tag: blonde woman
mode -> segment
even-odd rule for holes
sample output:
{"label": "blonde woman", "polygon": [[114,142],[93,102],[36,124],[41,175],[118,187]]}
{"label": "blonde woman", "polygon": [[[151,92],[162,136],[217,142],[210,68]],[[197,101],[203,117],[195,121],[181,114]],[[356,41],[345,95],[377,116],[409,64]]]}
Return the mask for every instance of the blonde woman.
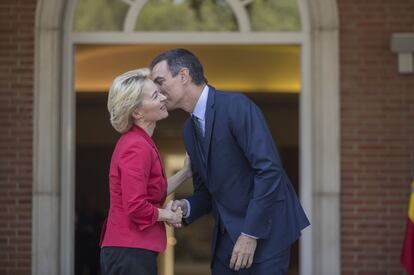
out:
{"label": "blonde woman", "polygon": [[167,181],[157,147],[151,137],[154,131],[157,121],[166,118],[168,114],[165,104],[165,96],[160,93],[157,87],[149,77],[150,70],[146,69],[139,69],[127,72],[115,78],[110,89],[108,97],[108,109],[112,126],[121,134],[113,153],[110,168],[109,184],[110,194],[110,207],[107,219],[103,229],[101,245],[101,270],[103,274],[108,275],[116,274],[121,275],[157,275],[156,259],[159,252],[164,251],[166,246],[166,235],[164,222],[175,224],[181,224],[182,210],[173,212],[170,204],[162,208],[167,195],[172,192],[184,181],[191,176],[190,163],[187,156],[183,169],[178,172]]}

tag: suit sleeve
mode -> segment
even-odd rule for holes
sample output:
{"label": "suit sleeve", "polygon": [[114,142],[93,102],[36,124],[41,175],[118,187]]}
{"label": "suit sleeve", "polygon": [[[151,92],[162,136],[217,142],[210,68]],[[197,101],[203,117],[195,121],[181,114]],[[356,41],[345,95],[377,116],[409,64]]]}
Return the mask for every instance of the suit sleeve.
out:
{"label": "suit sleeve", "polygon": [[147,200],[147,189],[152,162],[152,150],[147,144],[134,144],[129,148],[120,156],[119,165],[121,180],[122,200],[123,206],[130,220],[136,224],[137,224],[140,230],[144,230],[157,222],[158,216],[158,209]]}
{"label": "suit sleeve", "polygon": [[268,238],[272,225],[272,214],[276,201],[283,199],[283,195],[279,192],[282,179],[282,169],[281,165],[274,142],[263,115],[259,108],[245,96],[238,96],[232,103],[229,109],[230,126],[233,134],[254,172],[253,195],[248,205],[243,227],[242,232],[248,235],[254,236],[260,239],[264,239]]}

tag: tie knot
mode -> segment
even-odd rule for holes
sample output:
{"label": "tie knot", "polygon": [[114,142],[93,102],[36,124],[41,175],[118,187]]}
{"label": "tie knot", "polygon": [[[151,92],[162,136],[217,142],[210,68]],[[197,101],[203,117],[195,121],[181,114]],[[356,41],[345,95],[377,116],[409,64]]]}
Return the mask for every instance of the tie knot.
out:
{"label": "tie knot", "polygon": [[199,120],[199,118],[193,114],[191,115],[193,119],[194,120],[198,122]]}
{"label": "tie knot", "polygon": [[204,137],[204,133],[202,124],[199,118],[194,115],[191,115],[196,131],[199,137],[202,138]]}

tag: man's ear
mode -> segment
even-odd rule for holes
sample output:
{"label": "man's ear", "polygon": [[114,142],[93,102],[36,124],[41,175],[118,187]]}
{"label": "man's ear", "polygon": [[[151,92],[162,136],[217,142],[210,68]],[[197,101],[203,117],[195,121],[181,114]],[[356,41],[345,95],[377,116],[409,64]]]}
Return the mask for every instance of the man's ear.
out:
{"label": "man's ear", "polygon": [[187,68],[182,68],[180,71],[180,78],[183,84],[186,84],[190,82],[190,78],[189,71]]}
{"label": "man's ear", "polygon": [[133,111],[132,116],[135,120],[139,120],[139,119],[143,118],[143,116],[141,112],[140,112],[138,108],[137,108]]}

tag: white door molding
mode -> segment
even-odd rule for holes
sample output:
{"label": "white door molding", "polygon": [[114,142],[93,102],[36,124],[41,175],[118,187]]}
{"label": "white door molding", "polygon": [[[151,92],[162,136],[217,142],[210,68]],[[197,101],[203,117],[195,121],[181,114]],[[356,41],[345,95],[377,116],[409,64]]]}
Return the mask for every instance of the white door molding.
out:
{"label": "white door molding", "polygon": [[60,108],[61,90],[62,46],[62,23],[61,19],[64,12],[65,0],[39,0],[37,6],[35,28],[35,53],[34,76],[33,137],[33,176],[32,239],[32,274],[59,274],[60,236],[60,201],[61,197],[60,166]]}
{"label": "white door molding", "polygon": [[[311,77],[310,85],[312,92],[311,104],[312,108],[311,115],[308,119],[312,128],[312,159],[308,160],[312,162],[312,177],[313,181],[312,190],[312,241],[313,251],[305,251],[313,255],[313,274],[339,275],[341,271],[340,246],[340,219],[341,215],[340,210],[340,94],[339,71],[339,20],[337,4],[335,0],[320,0],[316,1],[306,1],[309,5],[310,27],[310,61],[308,65],[309,74],[304,77]],[[302,274],[307,274],[306,269],[302,269]]]}

